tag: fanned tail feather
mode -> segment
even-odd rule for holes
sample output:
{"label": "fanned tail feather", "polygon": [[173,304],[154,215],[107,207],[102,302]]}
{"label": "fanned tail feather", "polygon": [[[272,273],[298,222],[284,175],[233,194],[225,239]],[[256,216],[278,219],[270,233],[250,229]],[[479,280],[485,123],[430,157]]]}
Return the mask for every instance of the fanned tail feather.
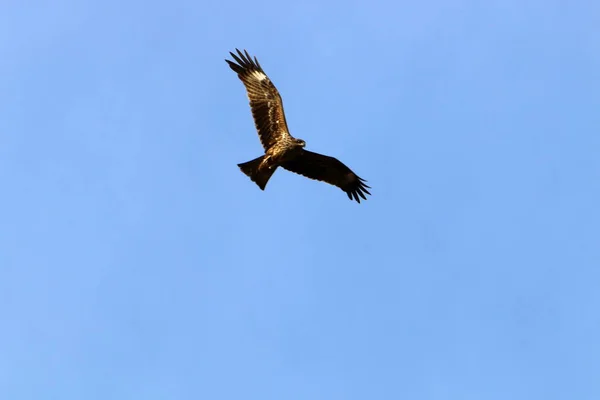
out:
{"label": "fanned tail feather", "polygon": [[244,174],[245,174],[263,190],[264,190],[270,178],[275,171],[276,167],[270,169],[266,166],[261,167],[262,162],[265,156],[261,156],[255,159],[244,163],[238,164],[238,166]]}

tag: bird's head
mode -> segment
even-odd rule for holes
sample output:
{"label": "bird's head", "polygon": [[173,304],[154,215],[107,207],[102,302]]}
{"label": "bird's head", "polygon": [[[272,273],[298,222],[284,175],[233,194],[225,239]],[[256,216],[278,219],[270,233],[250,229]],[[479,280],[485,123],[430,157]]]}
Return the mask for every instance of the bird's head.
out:
{"label": "bird's head", "polygon": [[296,144],[301,147],[304,148],[306,144],[304,140],[300,139],[296,139]]}

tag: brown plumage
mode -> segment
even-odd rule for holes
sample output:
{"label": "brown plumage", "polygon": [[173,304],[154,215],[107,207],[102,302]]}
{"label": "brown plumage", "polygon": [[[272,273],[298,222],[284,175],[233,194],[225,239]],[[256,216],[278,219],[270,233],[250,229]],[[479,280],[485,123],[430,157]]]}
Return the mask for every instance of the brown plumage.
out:
{"label": "brown plumage", "polygon": [[347,193],[348,197],[360,203],[360,198],[366,199],[365,194],[370,194],[367,188],[366,181],[359,177],[340,161],[335,158],[304,150],[305,144],[303,140],[295,138],[290,134],[285,117],[282,100],[278,91],[261,67],[256,58],[252,59],[247,51],[242,52],[236,48],[237,54],[229,52],[236,62],[225,60],[232,70],[236,72],[246,88],[251,110],[259,137],[265,151],[265,155],[238,165],[242,171],[263,190],[271,176],[279,166],[287,170],[309,178],[325,182],[338,187]]}

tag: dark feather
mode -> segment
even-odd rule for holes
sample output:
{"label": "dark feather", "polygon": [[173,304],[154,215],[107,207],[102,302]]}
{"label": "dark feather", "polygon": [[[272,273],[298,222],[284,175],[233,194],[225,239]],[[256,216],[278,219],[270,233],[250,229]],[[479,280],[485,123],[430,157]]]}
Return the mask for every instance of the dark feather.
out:
{"label": "dark feather", "polygon": [[236,72],[238,76],[245,86],[250,103],[252,113],[261,143],[266,151],[285,136],[290,136],[285,117],[282,100],[276,88],[265,73],[255,57],[253,60],[247,51],[242,52],[236,48],[237,55],[231,52],[230,53],[236,63],[229,60],[225,60],[232,70]]}
{"label": "dark feather", "polygon": [[292,160],[284,162],[281,166],[285,169],[311,179],[322,181],[338,187],[345,192],[351,200],[354,200],[360,203],[360,198],[367,200],[365,194],[371,194],[367,189],[371,188],[365,184],[366,181],[359,177],[343,163],[335,158],[304,150],[304,151]]}

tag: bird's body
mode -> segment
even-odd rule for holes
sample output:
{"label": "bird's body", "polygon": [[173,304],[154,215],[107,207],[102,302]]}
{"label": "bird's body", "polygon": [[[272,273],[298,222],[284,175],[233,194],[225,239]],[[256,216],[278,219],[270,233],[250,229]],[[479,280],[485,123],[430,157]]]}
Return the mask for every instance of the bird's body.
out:
{"label": "bird's body", "polygon": [[278,166],[288,161],[292,160],[300,154],[304,145],[302,141],[299,141],[291,136],[286,135],[281,138],[282,139],[274,144],[265,151],[265,159],[263,164],[268,167]]}
{"label": "bird's body", "polygon": [[312,179],[323,181],[339,187],[347,193],[348,197],[360,203],[360,197],[366,200],[365,193],[370,194],[364,181],[338,160],[334,158],[305,150],[305,140],[294,138],[289,132],[283,109],[281,97],[273,84],[262,69],[256,58],[252,59],[248,53],[237,50],[238,54],[230,53],[237,63],[226,60],[230,67],[245,85],[257,131],[265,152],[263,156],[238,165],[242,171],[263,190],[275,170],[280,167]]}

